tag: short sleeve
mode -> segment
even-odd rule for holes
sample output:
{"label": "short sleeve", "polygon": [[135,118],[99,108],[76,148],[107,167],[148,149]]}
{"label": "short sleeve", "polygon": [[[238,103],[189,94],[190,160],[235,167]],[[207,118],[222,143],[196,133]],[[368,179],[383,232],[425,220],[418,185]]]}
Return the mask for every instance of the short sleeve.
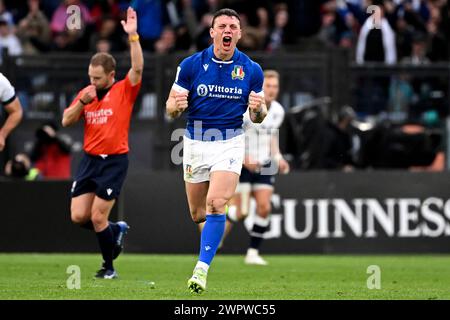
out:
{"label": "short sleeve", "polygon": [[136,100],[140,90],[141,86],[142,80],[138,83],[134,85],[131,84],[128,74],[127,74],[124,80],[125,90],[125,92],[129,98],[129,101],[134,104],[134,103]]}
{"label": "short sleeve", "polygon": [[4,75],[0,73],[0,100],[2,104],[6,105],[12,102],[15,98],[16,97],[14,88],[9,81]]}
{"label": "short sleeve", "polygon": [[247,128],[251,127],[252,122],[250,117],[249,110],[247,109],[243,116],[243,128],[245,129],[249,129]]}
{"label": "short sleeve", "polygon": [[261,67],[258,63],[252,62],[253,65],[252,70],[253,70],[251,78],[250,86],[250,90],[263,95],[263,89],[264,75]]}
{"label": "short sleeve", "polygon": [[81,95],[81,94],[83,90],[82,90],[78,92],[76,96],[73,100],[69,106],[70,107],[65,108],[67,109],[71,107],[80,99]]}
{"label": "short sleeve", "polygon": [[[78,92],[78,93],[71,103],[66,109],[68,109],[72,107],[72,106],[76,104],[76,103],[81,97],[82,93],[84,89]],[[84,113],[82,112],[81,111],[80,118],[79,116],[78,120],[84,117]]]}
{"label": "short sleeve", "polygon": [[275,129],[279,129],[281,126],[284,120],[285,114],[284,108],[279,103],[275,102],[272,103],[276,103],[276,107],[274,115],[274,120],[273,125]]}
{"label": "short sleeve", "polygon": [[176,78],[172,87],[175,90],[179,92],[187,91],[188,93],[191,86],[191,82],[192,76],[191,78],[192,68],[192,59],[187,58],[186,60],[185,58],[177,68]]}

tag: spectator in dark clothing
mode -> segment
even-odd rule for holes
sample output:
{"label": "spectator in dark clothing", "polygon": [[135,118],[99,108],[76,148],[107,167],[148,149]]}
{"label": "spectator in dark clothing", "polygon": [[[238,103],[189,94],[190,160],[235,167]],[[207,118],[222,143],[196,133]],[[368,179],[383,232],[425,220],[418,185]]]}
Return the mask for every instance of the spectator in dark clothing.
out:
{"label": "spectator in dark clothing", "polygon": [[352,108],[347,106],[340,111],[336,123],[328,122],[325,132],[322,161],[323,168],[328,169],[333,169],[350,170],[353,166],[355,157],[356,159],[358,150],[354,150],[353,145],[352,122],[356,116]]}
{"label": "spectator in dark clothing", "polygon": [[155,50],[154,46],[156,41],[160,38],[163,30],[165,18],[165,13],[166,13],[163,0],[134,0],[130,3],[133,8],[137,12],[139,16],[138,23],[138,30],[140,37],[140,41],[143,49],[147,51],[153,51]]}
{"label": "spectator in dark clothing", "polygon": [[195,42],[197,50],[200,51],[209,47],[212,43],[212,42],[210,34],[210,29],[213,18],[213,14],[208,13],[202,16],[196,39],[196,42]]}
{"label": "spectator in dark clothing", "polygon": [[94,51],[99,40],[107,40],[111,46],[110,51],[113,52],[124,51],[127,47],[127,45],[118,29],[118,21],[112,16],[105,16],[102,20],[100,29],[95,33],[91,37],[90,41],[90,45],[91,51]]}
{"label": "spectator in dark clothing", "polygon": [[284,43],[288,42],[287,37],[288,36],[287,27],[289,19],[289,13],[286,5],[281,5],[276,8],[274,22],[274,26],[271,30],[269,36],[267,48],[267,51],[271,52],[282,49]]}
{"label": "spectator in dark clothing", "polygon": [[430,19],[427,25],[427,29],[429,36],[429,56],[430,60],[434,62],[447,60],[449,56],[448,49],[448,43],[446,38],[442,31],[439,29],[440,23],[440,17]]}
{"label": "spectator in dark clothing", "polygon": [[120,9],[117,0],[97,0],[95,4],[90,11],[92,19],[96,26],[96,31],[100,31],[102,26],[103,21],[105,16],[111,17],[117,21],[119,21],[120,17]]}
{"label": "spectator in dark clothing", "polygon": [[36,139],[31,153],[30,158],[34,165],[40,172],[43,178],[48,179],[70,179],[71,175],[71,140],[69,136],[65,135],[58,135],[56,125],[49,123],[39,128],[36,132]]}
{"label": "spectator in dark clothing", "polygon": [[384,62],[388,64],[394,64],[397,60],[397,53],[395,39],[395,34],[393,30],[384,15],[384,11],[381,6],[380,26],[375,25],[373,17],[368,17],[361,29],[357,43],[356,54],[356,62],[360,64],[367,62]]}
{"label": "spectator in dark clothing", "polygon": [[156,53],[162,54],[166,54],[174,52],[176,47],[176,34],[174,30],[170,27],[165,27],[161,35],[160,39],[158,39],[155,43],[154,48]]}
{"label": "spectator in dark clothing", "polygon": [[20,153],[15,155],[12,159],[7,162],[5,168],[5,175],[10,178],[24,180],[29,181],[40,180],[42,177],[40,173],[39,169],[32,167],[31,162],[28,156],[24,153]]}
{"label": "spectator in dark clothing", "polygon": [[413,27],[408,24],[407,23],[404,18],[398,18],[396,21],[395,32],[396,30],[396,37],[397,55],[399,61],[406,57],[410,56],[412,49],[412,43],[415,36],[416,32]]}
{"label": "spectator in dark clothing", "polygon": [[289,19],[288,28],[286,29],[293,33],[291,33],[290,39],[295,42],[294,44],[302,50],[315,49],[323,49],[323,44],[316,36],[320,30],[322,25],[322,14],[321,12],[322,6],[328,2],[333,3],[328,0],[288,0],[286,2],[288,6],[291,19]]}
{"label": "spectator in dark clothing", "polygon": [[51,38],[50,35],[50,31],[49,22],[43,12],[39,8],[40,0],[28,0],[29,10],[28,14],[19,22],[17,30],[17,35],[21,41],[24,53],[30,55],[39,53],[48,50]]}

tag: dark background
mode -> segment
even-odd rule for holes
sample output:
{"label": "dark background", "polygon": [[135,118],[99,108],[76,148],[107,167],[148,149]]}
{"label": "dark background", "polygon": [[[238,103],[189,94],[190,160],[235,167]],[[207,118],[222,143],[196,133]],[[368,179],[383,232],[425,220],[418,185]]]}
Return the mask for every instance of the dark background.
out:
{"label": "dark background", "polygon": [[[0,252],[96,252],[95,235],[70,223],[70,182],[18,182],[4,183],[0,181],[1,219]],[[121,196],[113,211],[111,220],[125,219],[131,227],[126,243],[125,251],[136,253],[197,253],[199,234],[196,226],[190,219],[181,171],[177,172],[145,172],[128,176]],[[317,172],[295,173],[285,176],[279,176],[276,185],[276,192],[282,199],[297,199],[296,216],[296,230],[304,230],[305,216],[304,208],[301,204],[304,199],[344,199],[350,207],[354,198],[375,198],[381,203],[388,198],[417,198],[423,200],[430,197],[436,197],[447,201],[450,188],[450,175],[446,173],[417,173],[389,171],[344,173],[319,171]],[[450,252],[450,244],[448,236],[407,238],[398,238],[398,210],[395,211],[395,235],[389,238],[377,224],[378,237],[369,239],[364,237],[365,227],[362,237],[356,237],[343,220],[345,237],[320,239],[316,237],[317,227],[316,210],[313,231],[310,236],[301,240],[292,239],[287,236],[282,222],[282,238],[266,240],[262,252],[267,253],[432,253]],[[228,238],[221,252],[226,253],[244,253],[248,244],[248,234],[243,224],[238,224]],[[333,214],[329,209],[330,232],[334,231]],[[283,214],[283,208],[274,208],[273,215]],[[363,211],[363,227],[365,224],[365,211]],[[430,228],[436,228],[432,223],[427,222]],[[419,224],[424,219],[419,215]],[[448,225],[448,217],[444,217]]]}

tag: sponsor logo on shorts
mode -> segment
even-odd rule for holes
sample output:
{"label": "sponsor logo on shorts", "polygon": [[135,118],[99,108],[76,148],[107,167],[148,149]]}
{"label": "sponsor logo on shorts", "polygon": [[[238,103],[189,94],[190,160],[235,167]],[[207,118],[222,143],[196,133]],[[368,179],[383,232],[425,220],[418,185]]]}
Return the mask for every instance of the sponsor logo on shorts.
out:
{"label": "sponsor logo on shorts", "polygon": [[193,178],[193,173],[192,166],[188,164],[186,165],[185,166],[185,177],[186,179],[190,179]]}
{"label": "sponsor logo on shorts", "polygon": [[71,192],[72,194],[74,192],[77,182],[78,181],[74,181],[72,185]]}

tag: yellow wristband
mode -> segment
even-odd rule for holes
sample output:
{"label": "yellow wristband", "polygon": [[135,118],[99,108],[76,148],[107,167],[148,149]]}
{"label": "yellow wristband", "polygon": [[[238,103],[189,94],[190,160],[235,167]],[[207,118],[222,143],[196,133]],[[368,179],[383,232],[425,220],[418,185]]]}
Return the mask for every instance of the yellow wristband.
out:
{"label": "yellow wristband", "polygon": [[134,42],[139,41],[139,35],[137,34],[135,35],[129,36],[129,42]]}

